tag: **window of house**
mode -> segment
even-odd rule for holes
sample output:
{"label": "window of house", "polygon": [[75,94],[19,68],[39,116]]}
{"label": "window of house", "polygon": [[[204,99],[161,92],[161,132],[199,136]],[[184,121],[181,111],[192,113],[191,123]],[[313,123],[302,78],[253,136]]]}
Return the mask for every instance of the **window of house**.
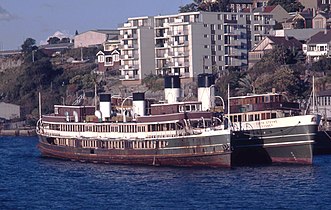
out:
{"label": "window of house", "polygon": [[112,57],[106,57],[106,63],[111,63],[112,61]]}
{"label": "window of house", "polygon": [[211,30],[215,30],[215,25],[213,24],[209,25],[211,26]]}
{"label": "window of house", "polygon": [[113,56],[113,60],[116,62],[119,61],[119,55],[118,54],[114,54]]}

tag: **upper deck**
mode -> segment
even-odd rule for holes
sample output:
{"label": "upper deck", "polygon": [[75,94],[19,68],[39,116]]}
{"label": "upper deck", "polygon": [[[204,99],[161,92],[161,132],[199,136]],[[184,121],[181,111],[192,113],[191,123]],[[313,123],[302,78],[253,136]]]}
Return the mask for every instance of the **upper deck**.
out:
{"label": "upper deck", "polygon": [[257,112],[261,111],[274,110],[285,110],[300,111],[300,107],[298,103],[290,102],[286,101],[284,96],[278,93],[269,93],[265,94],[254,94],[245,96],[231,97],[230,100],[230,112],[233,113]]}

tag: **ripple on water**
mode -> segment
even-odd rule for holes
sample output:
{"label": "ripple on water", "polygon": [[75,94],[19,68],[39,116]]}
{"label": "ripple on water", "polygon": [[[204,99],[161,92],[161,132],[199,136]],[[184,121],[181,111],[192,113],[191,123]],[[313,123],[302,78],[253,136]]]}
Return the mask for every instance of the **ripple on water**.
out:
{"label": "ripple on water", "polygon": [[174,209],[198,209],[202,208],[215,209],[321,209],[331,209],[331,178],[331,156],[319,156],[315,158],[313,166],[274,166],[238,167],[231,169],[181,168],[110,165],[83,163],[42,158],[36,148],[37,138],[10,137],[6,138],[0,137],[0,172],[1,176],[0,189],[0,209],[112,209],[116,208],[153,209],[167,208]]}

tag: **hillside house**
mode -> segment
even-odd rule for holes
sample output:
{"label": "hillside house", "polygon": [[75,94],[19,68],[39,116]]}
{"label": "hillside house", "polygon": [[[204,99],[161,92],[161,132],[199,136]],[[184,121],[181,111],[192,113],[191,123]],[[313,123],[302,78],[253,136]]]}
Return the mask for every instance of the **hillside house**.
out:
{"label": "hillside house", "polygon": [[329,13],[325,13],[321,12],[319,13],[313,18],[312,23],[313,28],[326,29],[330,29],[331,27],[331,14]]}
{"label": "hillside house", "polygon": [[305,10],[302,12],[295,13],[291,18],[282,23],[283,29],[299,29],[308,28],[312,28],[312,21],[314,14],[313,10],[312,10],[308,9],[310,10]]}
{"label": "hillside house", "polygon": [[275,46],[283,46],[288,49],[294,50],[301,50],[302,48],[302,43],[293,37],[281,37],[267,36],[255,47],[249,52],[249,68],[250,68],[256,64],[264,55],[265,54],[269,52],[275,48]]}
{"label": "hillside house", "polygon": [[329,30],[325,30],[316,34],[309,39],[307,40],[305,44],[303,44],[303,52],[306,56],[307,58],[307,62],[309,63],[318,61],[321,57],[330,56],[331,46],[331,31]]}

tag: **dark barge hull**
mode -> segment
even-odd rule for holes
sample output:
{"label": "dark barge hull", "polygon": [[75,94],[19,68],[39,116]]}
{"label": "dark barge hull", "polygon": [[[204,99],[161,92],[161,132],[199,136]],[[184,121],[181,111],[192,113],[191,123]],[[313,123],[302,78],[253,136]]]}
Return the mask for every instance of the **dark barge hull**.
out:
{"label": "dark barge hull", "polygon": [[317,126],[313,125],[307,125],[303,126],[299,126],[291,128],[281,128],[265,129],[245,131],[234,131],[231,140],[231,144],[233,148],[232,157],[232,161],[233,165],[262,164],[282,163],[293,164],[312,164],[313,158],[313,144],[316,138]]}
{"label": "dark barge hull", "polygon": [[157,149],[147,149],[143,150],[127,149],[107,149],[99,148],[93,149],[89,148],[73,147],[54,145],[45,142],[46,137],[38,137],[41,139],[38,146],[42,156],[73,161],[98,163],[111,164],[143,165],[162,166],[168,166],[191,167],[195,166],[204,167],[224,167],[228,168],[231,167],[231,152],[229,148],[221,148],[217,147],[211,150],[197,149],[184,149],[180,151],[172,152],[169,149],[167,152]]}

